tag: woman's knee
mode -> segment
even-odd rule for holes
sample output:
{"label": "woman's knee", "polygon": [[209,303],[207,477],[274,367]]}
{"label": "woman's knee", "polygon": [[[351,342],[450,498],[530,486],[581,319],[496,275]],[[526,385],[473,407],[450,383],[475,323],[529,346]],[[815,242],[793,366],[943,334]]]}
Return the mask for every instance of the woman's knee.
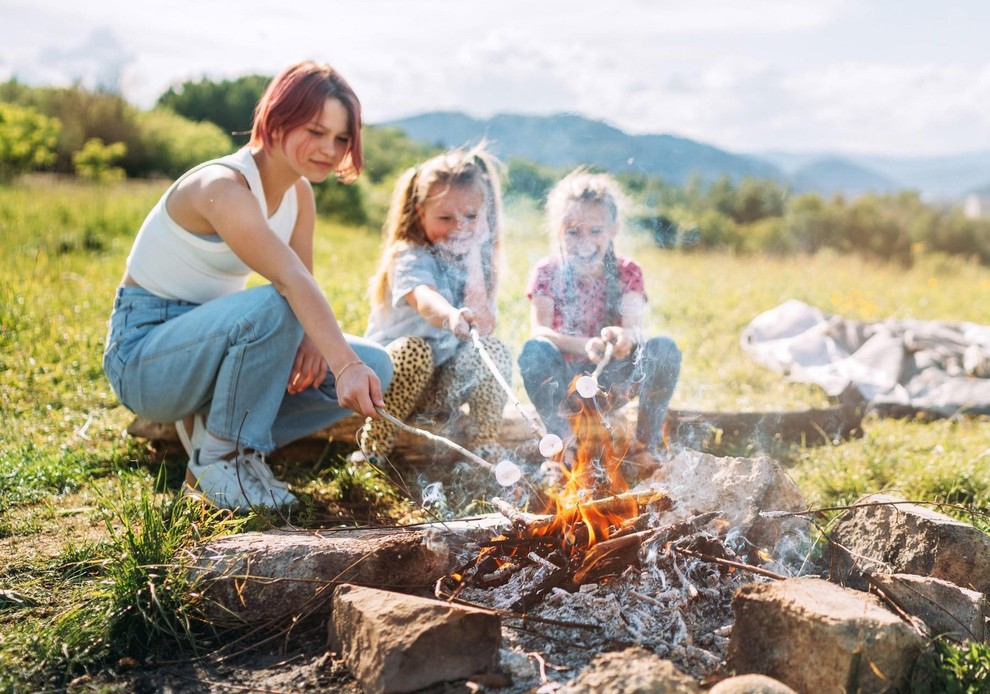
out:
{"label": "woman's knee", "polygon": [[271,333],[276,333],[290,342],[300,343],[305,332],[301,324],[288,302],[272,285],[248,289],[243,292],[243,299],[248,305],[242,308],[245,320],[259,327],[263,326]]}

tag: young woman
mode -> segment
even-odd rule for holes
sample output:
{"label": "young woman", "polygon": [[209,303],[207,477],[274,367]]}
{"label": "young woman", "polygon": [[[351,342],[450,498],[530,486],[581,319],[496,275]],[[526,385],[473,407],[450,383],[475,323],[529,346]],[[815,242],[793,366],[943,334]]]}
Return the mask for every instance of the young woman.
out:
{"label": "young woman", "polygon": [[542,259],[533,267],[526,292],[531,301],[531,339],[525,343],[518,362],[527,393],[547,428],[568,444],[574,443],[565,400],[574,377],[592,372],[604,356],[608,343],[612,345],[612,357],[600,376],[601,389],[608,395],[607,406],[616,407],[638,394],[640,401],[636,435],[641,447],[654,454],[662,444],[664,419],[680,372],[681,354],[674,341],[667,337],[644,338],[641,330],[646,301],[642,269],[634,260],[618,257],[613,244],[620,229],[620,192],[610,176],[577,169],[558,182],[548,195],[546,213],[554,253]]}
{"label": "young woman", "polygon": [[[285,483],[274,477],[264,454],[327,425],[353,411],[374,418],[392,373],[387,353],[372,342],[344,334],[312,273],[315,208],[311,184],[333,175],[350,183],[362,170],[360,102],[345,80],[330,67],[307,61],[287,67],[272,81],[256,107],[250,143],[234,154],[199,165],[179,178],[151,211],[137,234],[113,307],[103,363],[113,389],[126,407],[152,421],[174,421],[191,449],[185,484],[218,506],[243,511],[252,506],[287,507],[297,502]],[[270,281],[269,285],[245,288],[252,270]],[[189,441],[187,417],[206,419]]]}
{"label": "young woman", "polygon": [[[407,171],[396,185],[384,231],[384,247],[379,268],[371,283],[372,312],[366,336],[386,347],[394,364],[395,378],[385,394],[387,412],[402,420],[419,413],[448,418],[466,401],[470,407],[472,439],[466,442],[481,457],[495,461],[506,456],[497,443],[507,396],[468,338],[473,327],[506,380],[511,378],[511,356],[506,345],[492,336],[496,314],[497,266],[502,232],[500,187],[495,161],[482,145],[468,150],[456,149],[437,156]],[[368,421],[361,432],[359,442],[364,456],[377,457],[389,454],[395,444],[396,427],[386,420]]]}

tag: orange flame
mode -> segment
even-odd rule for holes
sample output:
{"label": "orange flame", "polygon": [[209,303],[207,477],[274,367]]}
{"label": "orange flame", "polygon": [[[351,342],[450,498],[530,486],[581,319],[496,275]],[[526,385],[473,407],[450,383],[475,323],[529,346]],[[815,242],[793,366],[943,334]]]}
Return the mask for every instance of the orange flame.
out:
{"label": "orange flame", "polygon": [[609,505],[607,512],[601,512],[587,502],[628,492],[629,485],[621,473],[620,466],[629,447],[625,434],[607,423],[598,405],[597,397],[585,399],[576,394],[576,377],[569,386],[567,402],[571,405],[572,414],[568,417],[578,446],[569,470],[564,463],[566,451],[559,453],[555,461],[561,466],[563,483],[559,491],[551,493],[547,512],[554,516],[554,522],[545,529],[545,534],[562,534],[573,550],[582,550],[608,538],[612,528],[637,514],[637,503],[631,499],[624,503]]}

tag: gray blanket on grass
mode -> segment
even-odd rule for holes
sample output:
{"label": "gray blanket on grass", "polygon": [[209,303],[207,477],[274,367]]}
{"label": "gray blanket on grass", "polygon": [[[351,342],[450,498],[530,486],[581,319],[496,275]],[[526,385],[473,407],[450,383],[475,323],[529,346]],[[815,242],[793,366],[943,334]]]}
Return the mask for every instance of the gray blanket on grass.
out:
{"label": "gray blanket on grass", "polygon": [[837,396],[852,385],[875,411],[894,415],[924,413],[937,417],[949,417],[959,413],[990,414],[990,326],[972,323],[913,320],[891,320],[869,323],[829,315],[814,307],[796,300],[791,300],[754,318],[741,334],[741,347],[756,360],[784,374],[790,381],[819,384],[829,395]]}

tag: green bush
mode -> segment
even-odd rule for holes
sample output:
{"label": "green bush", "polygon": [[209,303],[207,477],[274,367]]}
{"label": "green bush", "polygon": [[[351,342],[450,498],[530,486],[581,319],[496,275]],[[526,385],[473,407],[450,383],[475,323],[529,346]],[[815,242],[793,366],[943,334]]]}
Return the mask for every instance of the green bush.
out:
{"label": "green bush", "polygon": [[136,116],[139,111],[119,95],[101,91],[91,92],[79,86],[64,88],[43,87],[37,88],[28,87],[13,80],[0,85],[0,100],[26,108],[31,108],[51,118],[57,118],[61,124],[56,147],[55,171],[67,173],[73,171],[72,155],[81,149],[86,141],[97,137],[105,143],[124,142],[131,148],[137,133]]}
{"label": "green bush", "polygon": [[125,173],[123,168],[114,165],[126,152],[126,145],[122,142],[116,142],[108,145],[98,138],[93,138],[86,141],[81,149],[73,154],[73,164],[77,174],[84,179],[96,182],[107,183],[117,182],[125,178]]}
{"label": "green bush", "polygon": [[807,193],[793,198],[789,203],[785,218],[794,250],[807,253],[813,253],[825,248],[833,248],[838,250],[839,242],[838,233],[842,212],[835,204],[829,204],[817,194]]}
{"label": "green bush", "polygon": [[767,217],[739,227],[742,238],[742,250],[749,253],[758,254],[764,253],[777,256],[785,256],[795,252],[796,246],[793,234],[782,218],[778,217]]}
{"label": "green bush", "polygon": [[314,185],[314,193],[316,200],[316,206],[319,213],[329,218],[344,224],[359,226],[366,226],[369,222],[369,216],[365,206],[362,186],[358,183],[350,184],[342,184],[333,177],[319,184]]}
{"label": "green bush", "polygon": [[58,120],[44,115],[37,110],[0,102],[0,182],[8,181],[20,174],[50,165],[55,161],[55,149],[61,127]]}
{"label": "green bush", "polygon": [[130,169],[149,173],[158,173],[174,179],[197,164],[229,153],[235,149],[234,141],[217,125],[208,121],[194,122],[166,108],[157,108],[138,115],[139,134],[137,141],[137,151],[129,159]]}

